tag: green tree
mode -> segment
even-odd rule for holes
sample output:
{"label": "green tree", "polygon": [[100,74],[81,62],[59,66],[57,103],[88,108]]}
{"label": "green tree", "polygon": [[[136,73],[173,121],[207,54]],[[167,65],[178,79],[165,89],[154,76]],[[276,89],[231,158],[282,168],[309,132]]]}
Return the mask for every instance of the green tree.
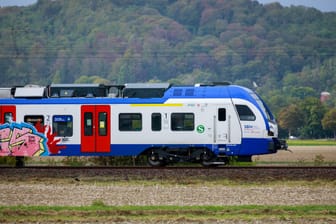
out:
{"label": "green tree", "polygon": [[325,105],[323,105],[317,97],[308,97],[300,102],[299,105],[300,110],[303,112],[305,121],[304,122],[304,126],[301,130],[301,136],[307,138],[319,138],[324,136],[324,134],[321,121],[326,111]]}
{"label": "green tree", "polygon": [[288,130],[289,136],[293,135],[294,134],[298,134],[298,129],[304,126],[304,115],[302,111],[298,105],[296,104],[291,104],[291,105],[282,109],[279,113],[278,118],[279,126],[283,128],[284,129]]}
{"label": "green tree", "polygon": [[82,83],[89,84],[93,83],[100,84],[110,84],[110,81],[99,76],[81,76],[74,82],[77,83]]}
{"label": "green tree", "polygon": [[53,76],[52,83],[57,84],[62,83],[61,80],[61,73],[58,69]]}
{"label": "green tree", "polygon": [[332,131],[333,133],[334,138],[336,139],[336,108],[333,108],[326,112],[322,120],[322,123],[323,129]]}
{"label": "green tree", "polygon": [[183,74],[175,78],[168,80],[170,83],[179,84],[186,84],[205,83],[209,83],[217,80],[216,76],[214,74],[204,71],[197,69],[196,69],[191,72],[192,73]]}
{"label": "green tree", "polygon": [[[184,74],[197,74],[197,70],[211,74],[203,77],[230,81],[237,84],[241,80],[255,81],[258,85],[258,90],[264,98],[271,99],[271,110],[279,111],[283,105],[288,105],[299,98],[303,100],[308,96],[316,96],[322,91],[327,91],[334,95],[336,87],[335,65],[336,31],[336,13],[322,13],[317,10],[300,7],[283,7],[278,3],[262,5],[256,1],[246,0],[117,0],[110,1],[106,0],[58,1],[40,0],[32,7],[4,7],[0,9],[0,66],[2,86],[23,85],[29,83],[47,84],[52,81],[63,83],[71,83],[83,76],[97,75],[103,78],[107,78],[112,82],[145,82],[151,79],[158,79],[164,81],[183,78]],[[327,105],[336,105],[336,98],[331,98]],[[188,80],[198,80],[201,76],[192,77],[188,75]],[[313,130],[309,127],[307,133]]]}

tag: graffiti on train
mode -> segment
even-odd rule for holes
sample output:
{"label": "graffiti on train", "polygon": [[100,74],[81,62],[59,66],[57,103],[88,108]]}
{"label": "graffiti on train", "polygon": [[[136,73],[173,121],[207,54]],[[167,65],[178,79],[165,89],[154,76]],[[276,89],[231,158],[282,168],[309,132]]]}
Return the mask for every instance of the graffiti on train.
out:
{"label": "graffiti on train", "polygon": [[7,123],[0,126],[0,156],[39,156],[44,153],[47,149],[47,139],[44,134],[39,133],[34,126],[26,123]]}

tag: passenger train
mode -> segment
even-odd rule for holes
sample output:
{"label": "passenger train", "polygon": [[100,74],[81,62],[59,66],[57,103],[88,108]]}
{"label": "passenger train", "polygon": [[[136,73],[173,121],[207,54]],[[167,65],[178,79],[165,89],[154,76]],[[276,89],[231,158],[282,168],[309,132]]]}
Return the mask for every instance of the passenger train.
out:
{"label": "passenger train", "polygon": [[175,86],[168,83],[131,83],[123,85],[79,84],[52,84],[46,87],[36,86],[26,86],[0,89],[0,156],[13,156],[17,157],[36,156],[133,156],[146,155],[148,162],[151,166],[161,166],[171,163],[183,161],[200,163],[206,166],[224,164],[233,156],[250,159],[254,155],[258,155],[274,153],[281,149],[286,149],[286,143],[278,138],[278,129],[276,121],[270,110],[261,98],[253,91],[247,88],[227,83],[221,83],[199,84],[187,86]]}

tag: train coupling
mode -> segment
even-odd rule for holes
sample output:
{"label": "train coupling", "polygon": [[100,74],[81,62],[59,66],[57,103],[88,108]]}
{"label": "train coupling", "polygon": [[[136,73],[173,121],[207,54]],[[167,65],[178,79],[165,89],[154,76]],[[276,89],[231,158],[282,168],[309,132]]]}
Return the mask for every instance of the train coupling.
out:
{"label": "train coupling", "polygon": [[279,139],[280,146],[280,150],[290,150],[288,149],[288,145],[286,141],[287,140],[282,139]]}
{"label": "train coupling", "polygon": [[273,138],[274,147],[275,151],[278,150],[282,150],[289,151],[287,142],[285,142],[287,141],[283,139]]}
{"label": "train coupling", "polygon": [[288,144],[287,144],[286,140],[282,139],[279,139],[280,144],[280,148],[277,150],[282,150],[287,151],[293,153],[293,151],[292,151],[288,148]]}

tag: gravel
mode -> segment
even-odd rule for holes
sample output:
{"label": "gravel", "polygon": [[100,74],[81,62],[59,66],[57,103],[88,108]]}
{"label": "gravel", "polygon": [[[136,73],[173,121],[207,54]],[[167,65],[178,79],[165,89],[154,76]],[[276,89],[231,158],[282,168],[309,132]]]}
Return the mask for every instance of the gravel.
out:
{"label": "gravel", "polygon": [[[225,169],[221,170],[160,170],[149,172],[145,170],[126,170],[122,169],[90,170],[33,169],[0,169],[0,206],[14,206],[18,205],[41,206],[88,206],[96,203],[114,206],[133,205],[177,205],[181,206],[198,205],[336,205],[336,170],[320,169],[297,169],[284,171],[280,169],[246,170]],[[318,151],[299,148],[294,148],[293,153],[285,152],[281,154],[260,157],[256,160],[277,161],[312,161],[322,154],[324,161],[336,162],[336,147],[322,148]],[[309,220],[303,217],[295,220],[272,219],[256,220],[252,223],[332,223],[336,220],[316,219]],[[247,223],[241,220],[237,220],[233,223]],[[178,221],[170,221],[166,223],[183,223]],[[168,178],[172,178],[168,182],[164,182]],[[224,223],[232,223],[232,219],[228,221]],[[214,221],[213,223],[223,223],[221,222]]]}
{"label": "gravel", "polygon": [[126,205],[177,205],[181,206],[196,205],[332,205],[336,204],[336,188],[330,185],[322,186],[308,185],[310,186],[297,186],[299,185],[288,186],[285,184],[278,185],[236,186],[212,185],[207,186],[195,185],[166,185],[156,184],[152,186],[141,184],[136,184],[92,183],[42,183],[9,182],[11,183],[0,183],[0,190],[1,193],[0,204],[5,206],[12,205],[82,206],[91,205],[96,201],[100,201],[107,205],[113,205],[117,206]]}

